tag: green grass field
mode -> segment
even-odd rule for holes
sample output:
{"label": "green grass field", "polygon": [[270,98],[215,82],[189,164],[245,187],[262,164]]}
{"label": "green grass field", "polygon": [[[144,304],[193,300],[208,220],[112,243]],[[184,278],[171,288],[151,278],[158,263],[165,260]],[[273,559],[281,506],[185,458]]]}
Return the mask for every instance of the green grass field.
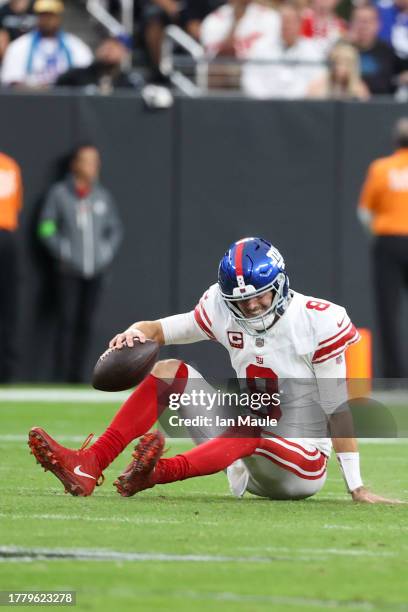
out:
{"label": "green grass field", "polygon": [[[28,428],[40,424],[66,446],[77,447],[90,431],[100,434],[116,408],[115,404],[50,404],[1,402],[0,407],[0,525],[0,590],[76,590],[78,610],[178,610],[257,611],[269,610],[306,611],[340,609],[361,611],[408,610],[408,506],[367,506],[353,504],[346,493],[335,459],[330,460],[329,478],[324,490],[314,498],[301,502],[272,502],[247,495],[242,501],[231,498],[224,474],[154,488],[129,499],[122,499],[115,493],[112,482],[129,459],[130,449],[107,470],[105,484],[90,498],[74,498],[64,494],[61,484],[52,475],[43,473],[29,453],[25,440]],[[361,446],[363,472],[367,484],[379,492],[408,501],[408,444],[365,444]],[[16,561],[4,558],[5,546],[20,549],[99,550],[142,554],[135,560],[86,560],[68,559]],[[170,443],[170,455],[188,447]]]}

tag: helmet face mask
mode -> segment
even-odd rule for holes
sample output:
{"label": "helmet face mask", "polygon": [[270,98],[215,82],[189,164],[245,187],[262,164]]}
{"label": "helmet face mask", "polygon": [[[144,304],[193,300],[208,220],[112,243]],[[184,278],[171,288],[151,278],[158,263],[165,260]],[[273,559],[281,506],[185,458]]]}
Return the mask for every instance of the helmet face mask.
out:
{"label": "helmet face mask", "polygon": [[[291,296],[289,290],[289,280],[285,270],[285,264],[282,256],[269,242],[258,238],[247,238],[234,243],[221,261],[219,268],[219,287],[225,303],[235,320],[248,334],[256,336],[266,333],[278,317],[282,316],[288,306]],[[262,312],[252,316],[245,314],[238,305],[252,298],[262,296],[269,292],[273,292],[270,306],[265,308]]]}
{"label": "helmet face mask", "polygon": [[[237,322],[250,334],[254,333],[258,334],[266,331],[273,323],[275,319],[274,310],[274,303],[276,299],[276,294],[273,290],[269,289],[266,291],[251,297],[234,301],[226,301],[227,305]],[[266,295],[270,295],[270,304],[264,307],[258,302],[259,306],[261,306],[261,311],[254,315],[252,315],[244,311],[245,303],[256,298],[260,298]]]}

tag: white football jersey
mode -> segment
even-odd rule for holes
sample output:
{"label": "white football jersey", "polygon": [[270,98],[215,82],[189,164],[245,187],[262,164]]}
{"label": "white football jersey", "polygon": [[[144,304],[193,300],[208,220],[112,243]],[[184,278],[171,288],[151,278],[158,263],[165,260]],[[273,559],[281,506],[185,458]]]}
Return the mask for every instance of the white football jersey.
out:
{"label": "white football jersey", "polygon": [[279,13],[274,9],[252,2],[247,6],[244,14],[239,21],[235,23],[234,8],[231,4],[225,4],[207,16],[202,22],[200,32],[200,41],[205,48],[207,52],[217,54],[223,43],[234,29],[234,45],[237,57],[243,60],[255,58],[269,58],[274,57],[280,36],[280,29],[281,21]]}
{"label": "white football jersey", "polygon": [[[273,379],[282,395],[282,427],[294,426],[293,438],[301,437],[296,427],[297,417],[293,411],[297,409],[304,410],[316,404],[316,386],[313,381],[319,376],[319,364],[340,357],[349,346],[359,340],[359,333],[349,318],[344,308],[331,302],[293,292],[293,296],[285,313],[266,333],[255,336],[246,333],[235,319],[223,300],[218,285],[214,284],[206,291],[193,312],[161,319],[166,344],[183,344],[208,339],[217,341],[225,347],[229,354],[232,365],[239,380]],[[302,436],[314,441],[315,446],[329,456],[332,442],[315,432],[311,423],[311,429]],[[283,391],[278,381],[284,380],[287,388],[288,379],[295,380],[288,394]],[[339,405],[339,400],[333,399],[333,410]],[[288,400],[288,411],[285,413],[285,395]],[[301,387],[303,381],[304,387],[303,394]],[[264,391],[265,387],[258,390]]]}
{"label": "white football jersey", "polygon": [[246,333],[234,318],[222,298],[217,284],[213,284],[202,297],[195,309],[194,316],[196,323],[208,338],[215,340],[222,344],[229,353],[232,365],[238,378],[252,378],[251,373],[258,369],[258,376],[267,378],[267,370],[279,379],[294,378],[303,379],[315,376],[313,366],[340,355],[351,344],[359,340],[359,334],[349,318],[344,308],[333,303],[293,292],[293,297],[285,313],[265,334],[255,337]]}

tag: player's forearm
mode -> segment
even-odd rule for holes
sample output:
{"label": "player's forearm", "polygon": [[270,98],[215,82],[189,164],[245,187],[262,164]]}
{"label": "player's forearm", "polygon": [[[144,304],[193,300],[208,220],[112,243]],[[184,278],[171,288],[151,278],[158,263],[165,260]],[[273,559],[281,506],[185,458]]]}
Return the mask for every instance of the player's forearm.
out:
{"label": "player's forearm", "polygon": [[333,447],[336,453],[336,454],[341,453],[354,453],[358,452],[358,444],[356,438],[332,438]]}
{"label": "player's forearm", "polygon": [[148,339],[156,341],[160,345],[164,345],[165,341],[162,326],[160,321],[140,321],[132,324],[128,329],[136,329],[142,332]]}
{"label": "player's forearm", "polygon": [[353,437],[348,437],[344,438],[332,438],[333,445],[344,480],[348,490],[351,493],[363,487],[363,482],[360,469],[360,456],[358,450],[358,445],[357,440]]}
{"label": "player's forearm", "polygon": [[363,487],[363,483],[360,468],[360,456],[358,450],[358,442],[354,435],[354,428],[352,416],[349,410],[343,410],[330,416],[329,424],[333,447],[336,453],[337,458],[347,489],[353,496],[355,491]]}

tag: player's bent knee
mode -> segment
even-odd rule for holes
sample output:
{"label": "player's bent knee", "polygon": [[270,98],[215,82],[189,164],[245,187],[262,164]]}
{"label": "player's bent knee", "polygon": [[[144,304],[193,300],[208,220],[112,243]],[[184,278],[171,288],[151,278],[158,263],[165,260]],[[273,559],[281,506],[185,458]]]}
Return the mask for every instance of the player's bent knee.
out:
{"label": "player's bent knee", "polygon": [[157,362],[153,368],[152,373],[155,377],[166,380],[173,380],[182,362],[176,359],[168,359],[166,360],[162,360]]}

